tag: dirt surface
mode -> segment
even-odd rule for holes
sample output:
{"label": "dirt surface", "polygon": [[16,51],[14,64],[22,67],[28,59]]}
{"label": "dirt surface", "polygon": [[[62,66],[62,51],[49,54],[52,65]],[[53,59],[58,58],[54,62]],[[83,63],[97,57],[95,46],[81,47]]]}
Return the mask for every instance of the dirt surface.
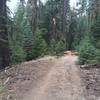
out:
{"label": "dirt surface", "polygon": [[2,80],[1,83],[4,88],[3,92],[1,93],[0,100],[100,100],[99,98],[100,92],[100,68],[88,69],[81,69],[80,66],[75,64],[75,63],[77,60],[77,56],[73,55],[65,55],[67,56],[59,57],[60,58],[54,57],[46,57],[28,62],[23,63],[15,66],[1,73],[0,74],[0,80]]}
{"label": "dirt surface", "polygon": [[81,100],[82,96],[82,90],[80,82],[80,78],[78,74],[78,70],[75,64],[75,62],[77,58],[76,56],[67,56],[56,60],[55,64],[53,66],[50,71],[46,76],[41,82],[37,84],[37,86],[30,91],[25,97],[25,98],[22,99],[24,100]]}
{"label": "dirt surface", "polygon": [[81,69],[80,70],[81,74],[80,74],[82,82],[82,84],[84,87],[84,95],[86,99],[87,100],[100,100],[100,65],[89,65],[91,66]]}

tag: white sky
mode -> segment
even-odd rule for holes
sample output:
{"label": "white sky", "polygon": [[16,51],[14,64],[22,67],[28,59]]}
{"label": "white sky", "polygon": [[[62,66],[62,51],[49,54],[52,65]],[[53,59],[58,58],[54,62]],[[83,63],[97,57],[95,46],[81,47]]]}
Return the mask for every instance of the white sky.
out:
{"label": "white sky", "polygon": [[[14,12],[15,11],[18,0],[9,0],[11,1],[7,3],[7,4],[12,12]],[[72,8],[74,6],[75,8],[76,4],[76,1],[78,0],[70,0],[70,4]],[[44,2],[47,0],[42,0]],[[28,0],[24,0],[26,1]]]}

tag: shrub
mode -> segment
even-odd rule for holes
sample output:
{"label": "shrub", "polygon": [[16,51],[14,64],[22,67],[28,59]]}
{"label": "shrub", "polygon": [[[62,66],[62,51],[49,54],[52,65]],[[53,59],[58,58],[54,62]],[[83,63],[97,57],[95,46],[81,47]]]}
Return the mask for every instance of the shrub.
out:
{"label": "shrub", "polygon": [[79,47],[79,51],[80,55],[79,56],[79,60],[80,64],[86,64],[93,63],[94,60],[96,55],[96,49],[95,48],[92,44],[90,40],[89,36],[85,36],[81,42]]}
{"label": "shrub", "polygon": [[94,43],[96,48],[100,49],[100,15],[99,15],[94,23],[91,28],[91,32],[93,37]]}
{"label": "shrub", "polygon": [[100,49],[97,49],[96,51],[95,62],[95,63],[99,63],[100,65]]}
{"label": "shrub", "polygon": [[57,41],[53,39],[52,38],[50,45],[50,50],[51,54],[57,54],[62,53],[65,49],[65,44],[62,40],[58,41]]}
{"label": "shrub", "polygon": [[11,52],[11,63],[15,64],[21,62],[25,60],[25,53],[22,47],[18,45],[14,46],[13,45]]}
{"label": "shrub", "polygon": [[26,58],[24,58],[28,61],[33,59],[33,33],[28,31],[24,36],[24,40],[23,44],[24,50],[26,54]]}
{"label": "shrub", "polygon": [[35,58],[46,55],[48,48],[47,50],[47,45],[45,41],[42,36],[43,36],[42,32],[39,30],[37,30],[34,35],[34,39],[33,48],[33,58]]}

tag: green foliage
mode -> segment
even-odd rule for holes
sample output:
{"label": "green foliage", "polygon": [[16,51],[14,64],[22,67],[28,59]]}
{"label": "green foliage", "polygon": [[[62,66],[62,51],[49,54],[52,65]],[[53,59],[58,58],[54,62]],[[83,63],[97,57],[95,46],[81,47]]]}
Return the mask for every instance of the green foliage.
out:
{"label": "green foliage", "polygon": [[60,40],[61,41],[57,41],[53,39],[52,38],[50,45],[50,49],[49,49],[51,54],[53,54],[51,55],[55,54],[53,55],[58,54],[64,51],[66,46],[65,45],[64,41]]}
{"label": "green foliage", "polygon": [[77,45],[78,47],[84,35],[84,33],[88,31],[88,21],[86,20],[88,20],[87,16],[79,16],[77,20],[78,20],[77,23],[77,28],[76,33],[74,39],[74,44],[73,42],[75,49]]}
{"label": "green foliage", "polygon": [[26,60],[32,60],[33,58],[33,37],[34,37],[32,32],[31,27],[29,23],[27,18],[23,20],[23,25],[22,23],[23,27],[23,47],[26,54]]}
{"label": "green foliage", "polygon": [[91,32],[93,37],[94,43],[96,47],[96,48],[100,49],[100,16],[98,16],[97,20],[96,20],[91,29]]}
{"label": "green foliage", "polygon": [[14,45],[16,46],[12,46],[11,55],[11,62],[14,64],[19,63],[23,61],[25,61],[25,53],[22,47],[18,45]]}
{"label": "green foliage", "polygon": [[[87,0],[80,0],[78,3],[77,12],[75,9],[71,10],[69,6],[69,0],[48,0],[44,5],[40,0],[40,4],[38,5],[36,10],[38,10],[34,12],[37,13],[37,18],[34,18],[34,14],[32,8],[33,5],[34,7],[34,4],[31,5],[30,1],[27,2],[26,7],[24,0],[20,0],[17,10],[14,17],[14,20],[11,21],[14,22],[13,31],[15,31],[11,34],[9,39],[11,51],[11,59],[12,63],[22,62],[22,61],[26,60],[30,60],[35,59],[42,56],[50,54],[51,55],[57,55],[67,49],[74,49],[78,48],[80,53],[79,60],[81,64],[92,63],[98,63],[100,60],[100,17],[97,18],[93,26],[92,25],[91,32],[92,34],[87,35],[84,37],[83,37],[85,32],[86,34],[90,29],[89,29],[91,25],[88,19],[90,17],[87,15]],[[33,29],[36,25],[37,31],[32,33],[32,27]],[[36,24],[35,22],[33,26],[33,21],[36,21]],[[92,40],[88,37],[93,37]],[[91,16],[90,12],[88,12]],[[36,20],[31,20],[34,19]],[[66,5],[65,3],[66,1]]]}
{"label": "green foliage", "polygon": [[97,49],[96,51],[95,62],[93,63],[99,63],[100,65],[100,49]]}
{"label": "green foliage", "polygon": [[90,40],[89,36],[85,36],[81,42],[79,48],[79,54],[80,52],[79,60],[80,64],[83,64],[92,63],[92,61],[93,61],[95,57],[95,53],[96,49],[95,48],[92,44]]}
{"label": "green foliage", "polygon": [[[34,37],[30,34],[29,36],[29,32],[26,36],[25,34],[24,40],[23,43],[24,41],[23,46],[24,44],[24,48],[26,55],[26,60],[32,60],[33,58],[33,39],[31,38]],[[32,37],[30,37],[31,35]]]}
{"label": "green foliage", "polygon": [[23,3],[24,2],[19,2],[17,10],[14,17],[14,21],[12,25],[14,26],[12,26],[13,30],[12,34],[9,34],[9,40],[11,52],[11,58],[10,56],[11,60],[11,63],[15,64],[20,62],[25,61],[26,54],[23,48],[24,33],[23,28],[24,15],[24,11],[25,7]]}
{"label": "green foliage", "polygon": [[[96,63],[100,63],[100,17],[98,17],[96,21],[94,23],[91,28],[91,32],[92,34],[89,33],[89,36],[87,35],[83,38],[79,46],[79,53],[80,51],[79,62],[82,64],[91,64],[92,62],[92,64]],[[90,38],[88,37],[92,37],[91,40],[90,42]]]}
{"label": "green foliage", "polygon": [[43,38],[43,33],[39,30],[38,30],[34,33],[34,37],[33,50],[33,58],[38,58],[36,57],[44,56],[47,52],[48,48],[47,50],[47,45],[44,39]]}

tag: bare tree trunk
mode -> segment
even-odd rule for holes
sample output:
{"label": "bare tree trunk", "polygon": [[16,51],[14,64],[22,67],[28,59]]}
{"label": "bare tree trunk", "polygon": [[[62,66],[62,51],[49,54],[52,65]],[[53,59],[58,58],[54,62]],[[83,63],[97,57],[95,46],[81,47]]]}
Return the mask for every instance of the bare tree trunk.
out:
{"label": "bare tree trunk", "polygon": [[89,0],[89,6],[90,4],[89,13],[89,18],[91,18],[91,22],[92,21],[96,20],[98,15],[99,15],[100,11],[100,0]]}
{"label": "bare tree trunk", "polygon": [[66,21],[67,8],[67,0],[63,0],[63,5],[62,12],[62,16],[61,20],[62,18],[62,22],[61,29],[64,34],[66,30],[65,31]]}
{"label": "bare tree trunk", "polygon": [[52,37],[55,39],[57,39],[57,35],[56,28],[56,17],[53,17],[52,20],[52,35],[53,33]]}
{"label": "bare tree trunk", "polygon": [[32,9],[32,32],[34,33],[36,31],[37,23],[37,0],[33,0],[31,1]]}
{"label": "bare tree trunk", "polygon": [[67,20],[69,8],[69,0],[63,0],[62,4],[63,3],[62,12],[62,16],[61,20],[62,18],[61,25],[61,31],[64,35],[66,43],[66,50],[68,47],[67,46],[68,42],[67,39],[67,35],[69,28],[68,29],[69,26]]}

